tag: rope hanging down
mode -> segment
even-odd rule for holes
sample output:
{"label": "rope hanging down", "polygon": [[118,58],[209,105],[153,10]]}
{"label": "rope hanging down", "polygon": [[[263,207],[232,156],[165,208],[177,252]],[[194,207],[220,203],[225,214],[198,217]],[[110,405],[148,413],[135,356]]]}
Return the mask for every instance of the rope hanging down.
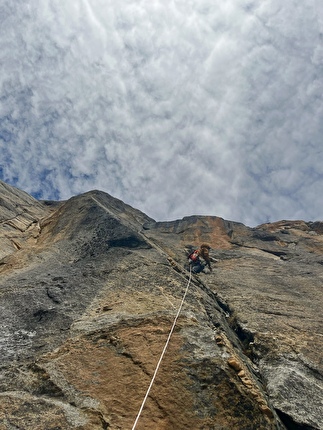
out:
{"label": "rope hanging down", "polygon": [[137,424],[143,409],[146,401],[148,397],[153,384],[161,363],[164,355],[166,351],[171,337],[175,328],[177,320],[179,316],[186,297],[191,280],[191,267],[190,269],[190,273],[189,278],[183,297],[180,305],[176,315],[172,326],[170,331],[165,345],[153,375],[152,379],[148,388],[145,396],[133,426],[131,430],[135,430]]}

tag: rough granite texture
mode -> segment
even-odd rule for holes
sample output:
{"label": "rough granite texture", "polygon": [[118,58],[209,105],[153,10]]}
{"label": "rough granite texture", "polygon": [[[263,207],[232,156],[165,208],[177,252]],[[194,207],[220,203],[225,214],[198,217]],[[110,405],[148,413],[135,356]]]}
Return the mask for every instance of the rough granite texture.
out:
{"label": "rough granite texture", "polygon": [[192,276],[185,302],[156,378],[136,426],[137,430],[200,430],[323,429],[323,294],[323,222],[282,221],[251,228],[213,216],[193,216],[170,222],[156,222],[144,214],[103,192],[92,191],[63,202],[41,202],[0,181],[0,354],[0,430],[132,429],[189,280],[186,253],[189,248],[206,241],[212,246],[213,271]]}

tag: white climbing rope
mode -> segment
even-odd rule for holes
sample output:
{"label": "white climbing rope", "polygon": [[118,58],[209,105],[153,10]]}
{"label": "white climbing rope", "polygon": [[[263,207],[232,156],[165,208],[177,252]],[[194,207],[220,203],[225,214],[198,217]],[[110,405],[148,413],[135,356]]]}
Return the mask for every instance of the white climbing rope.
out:
{"label": "white climbing rope", "polygon": [[166,351],[171,337],[175,328],[177,320],[179,316],[186,297],[191,280],[191,267],[190,265],[190,270],[189,279],[182,299],[181,303],[179,307],[169,334],[165,345],[161,355],[157,364],[151,381],[138,413],[135,421],[133,425],[132,430],[135,430],[137,424],[149,394],[155,379],[161,363],[164,355]]}

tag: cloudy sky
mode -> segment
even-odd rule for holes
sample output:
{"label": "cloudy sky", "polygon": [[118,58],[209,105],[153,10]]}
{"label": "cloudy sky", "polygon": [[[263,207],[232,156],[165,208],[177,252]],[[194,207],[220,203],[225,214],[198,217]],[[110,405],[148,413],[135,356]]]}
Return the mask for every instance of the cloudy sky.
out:
{"label": "cloudy sky", "polygon": [[65,199],[92,189],[104,190],[157,220],[171,220],[194,214],[214,215],[253,226],[264,222],[285,219],[323,220],[323,0],[1,0],[0,12],[0,179],[20,188],[40,199]]}

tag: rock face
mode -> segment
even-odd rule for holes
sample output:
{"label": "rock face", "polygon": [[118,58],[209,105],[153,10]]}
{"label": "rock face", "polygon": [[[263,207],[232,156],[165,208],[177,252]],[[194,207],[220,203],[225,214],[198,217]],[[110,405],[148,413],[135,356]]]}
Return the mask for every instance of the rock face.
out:
{"label": "rock face", "polygon": [[[63,202],[41,202],[0,181],[0,309],[1,313],[0,429],[56,430],[61,429],[124,429],[195,430],[323,429],[323,333],[322,328],[323,222],[283,221],[251,228],[216,217],[194,216],[171,222],[157,222],[104,192],[92,191]],[[185,250],[202,242],[209,242],[213,259],[213,272],[189,276]],[[154,382],[139,415],[139,411],[167,340],[186,288],[187,294]]]}

